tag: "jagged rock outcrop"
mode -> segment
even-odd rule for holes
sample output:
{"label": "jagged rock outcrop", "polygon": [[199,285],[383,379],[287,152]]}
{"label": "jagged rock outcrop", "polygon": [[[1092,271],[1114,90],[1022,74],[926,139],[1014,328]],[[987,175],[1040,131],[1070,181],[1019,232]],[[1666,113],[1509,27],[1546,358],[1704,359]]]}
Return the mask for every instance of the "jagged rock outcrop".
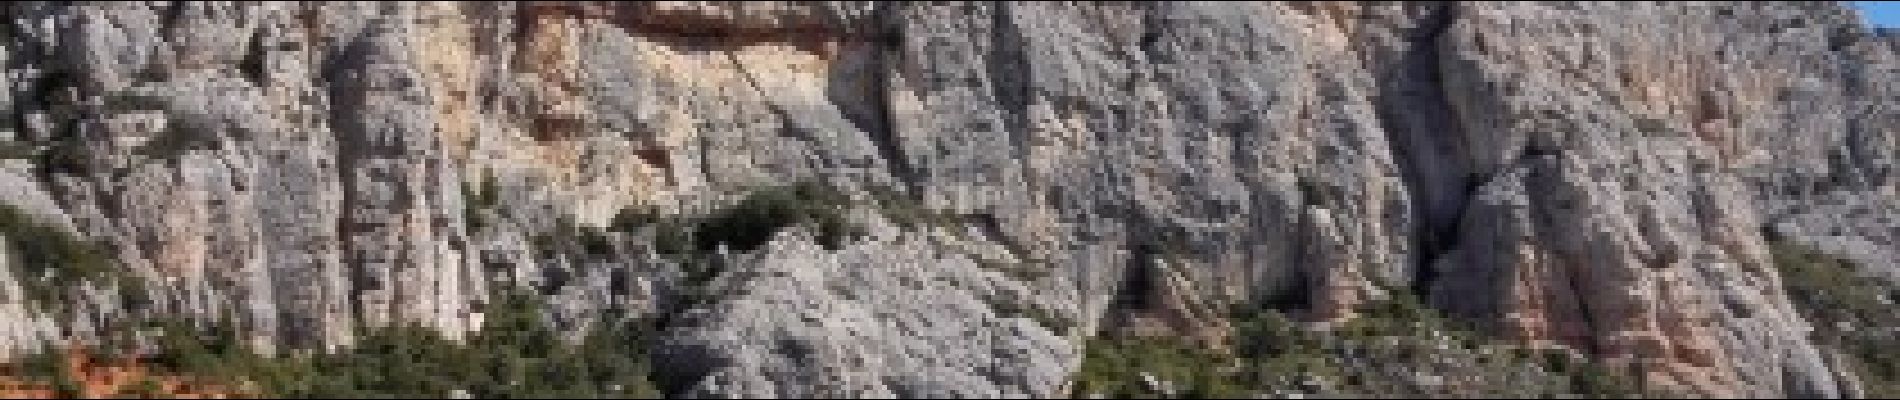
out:
{"label": "jagged rock outcrop", "polygon": [[[1787,17],[1822,26],[1841,26],[1844,16],[1802,6],[1620,7],[1601,9],[1563,5],[1515,4],[1466,12],[1439,38],[1441,70],[1473,155],[1469,164],[1482,180],[1452,256],[1440,261],[1434,295],[1442,306],[1493,319],[1529,339],[1562,341],[1605,358],[1641,363],[1653,381],[1688,386],[1692,392],[1742,396],[1805,395],[1834,396],[1836,386],[1816,350],[1804,340],[1807,327],[1786,303],[1757,231],[1762,224],[1739,171],[1753,163],[1781,168],[1829,167],[1810,163],[1841,144],[1840,128],[1849,120],[1838,104],[1848,99],[1819,84],[1835,68],[1824,48],[1804,56],[1761,55],[1744,60],[1720,40],[1734,37],[1733,26],[1761,22],[1770,27],[1765,38],[1826,45],[1839,31],[1794,28]],[[1800,105],[1830,112],[1756,116],[1765,96],[1811,85],[1817,99]],[[1724,13],[1771,19],[1733,24],[1706,22]],[[1779,132],[1826,132],[1797,140],[1765,139]],[[1608,42],[1572,43],[1564,37],[1585,31]],[[1764,150],[1808,165],[1756,160]],[[1602,19],[1563,18],[1578,11],[1606,16]],[[1603,45],[1624,47],[1614,53],[1594,49]]]}
{"label": "jagged rock outcrop", "polygon": [[1009,275],[1004,268],[1021,262],[964,248],[976,245],[939,229],[904,233],[887,224],[872,230],[876,238],[829,252],[799,231],[787,231],[760,252],[731,258],[723,264],[727,272],[709,284],[710,307],[690,311],[669,336],[660,356],[666,374],[680,376],[678,393],[697,397],[1057,397],[1079,358],[1070,310],[1074,291],[1065,286],[1033,285]]}
{"label": "jagged rock outcrop", "polygon": [[[29,306],[23,289],[13,274],[12,265],[7,265],[7,269],[0,269],[0,321],[6,322],[6,326],[0,328],[0,357],[12,357],[32,352],[46,347],[59,339],[56,322],[47,312]],[[0,263],[11,263],[11,260],[0,259]]]}
{"label": "jagged rock outcrop", "polygon": [[[115,266],[144,283],[144,305],[111,288],[82,289],[68,319],[29,317],[0,302],[0,350],[30,348],[53,319],[78,338],[134,317],[181,315],[231,322],[262,350],[339,349],[357,328],[417,324],[456,336],[482,326],[482,305],[496,287],[541,293],[558,323],[580,326],[609,313],[669,321],[661,348],[672,393],[699,396],[1058,396],[1077,365],[1079,339],[1100,333],[1191,336],[1217,347],[1229,332],[1221,317],[1232,306],[1289,308],[1321,326],[1351,319],[1357,305],[1402,291],[1423,292],[1437,307],[1512,338],[1587,354],[1668,389],[1742,397],[1840,396],[1849,374],[1808,340],[1806,322],[1790,309],[1764,244],[1764,226],[1895,276],[1898,135],[1895,38],[1867,31],[1842,4],[1195,2],[1092,4],[997,2],[910,4],[860,2],[94,3],[19,2],[4,7],[0,150],[19,165],[0,174],[1,201],[107,248]],[[659,249],[669,227],[621,230],[618,216],[644,212],[688,220],[713,215],[759,187],[817,181],[851,195],[853,220],[871,228],[833,248],[783,230],[758,249],[711,254],[716,274]],[[938,221],[897,229],[885,219],[894,200]],[[606,229],[574,246],[555,238]]]}

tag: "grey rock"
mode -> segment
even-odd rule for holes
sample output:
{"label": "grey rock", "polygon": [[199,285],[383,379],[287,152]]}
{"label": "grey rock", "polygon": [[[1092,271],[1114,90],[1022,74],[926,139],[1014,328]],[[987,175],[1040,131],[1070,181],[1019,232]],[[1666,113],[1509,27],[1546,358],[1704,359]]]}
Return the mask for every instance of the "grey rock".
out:
{"label": "grey rock", "polygon": [[[638,317],[685,317],[667,332],[674,393],[698,396],[1057,396],[1077,367],[1079,337],[1135,329],[1120,322],[1172,313],[1182,321],[1161,334],[1220,337],[1217,310],[1291,297],[1308,320],[1346,321],[1356,305],[1404,288],[1424,289],[1438,307],[1505,333],[1587,349],[1614,364],[1657,361],[1656,382],[1735,396],[1839,395],[1854,379],[1805,339],[1807,327],[1778,288],[1760,227],[1856,261],[1872,275],[1900,278],[1897,83],[1900,40],[1868,31],[1842,4],[1328,3],[1169,2],[1136,4],[785,2],[306,3],[9,3],[0,125],[27,154],[0,171],[0,200],[113,248],[115,262],[152,288],[150,307],[123,310],[114,291],[91,287],[74,315],[40,318],[0,305],[0,349],[31,349],[49,320],[86,337],[109,321],[167,314],[229,319],[263,349],[343,348],[356,328],[418,323],[457,336],[482,325],[480,304],[493,286],[535,289],[558,326],[578,330],[617,310]],[[609,233],[610,254],[565,253],[538,240],[574,226],[597,230],[628,208],[688,219],[717,211],[759,186],[821,180],[858,198],[895,197],[943,220],[899,230],[865,207],[851,211],[873,234],[831,251],[788,229],[764,251],[726,253],[718,301],[696,303],[683,266],[653,251],[654,229]],[[1071,329],[1045,327],[1016,305],[1070,320]],[[1118,296],[1156,299],[1147,310],[1116,302]],[[1035,267],[1033,276],[991,270],[998,265]]]}
{"label": "grey rock", "polygon": [[811,241],[802,230],[790,230],[756,254],[733,257],[707,294],[717,299],[712,307],[690,311],[682,327],[671,331],[656,358],[691,397],[808,397],[831,396],[876,397],[1051,397],[1074,366],[1077,345],[1030,314],[1012,315],[1002,311],[1008,308],[1053,308],[1048,314],[1067,319],[1068,314],[1037,299],[1051,296],[995,271],[986,270],[968,256],[945,252],[929,239],[912,237],[855,243],[830,253]]}
{"label": "grey rock", "polygon": [[[16,277],[11,253],[3,253],[4,257],[0,257],[0,322],[5,322],[0,327],[0,359],[8,359],[22,355],[31,354],[51,344],[59,343],[60,334],[55,316],[41,310],[29,306],[25,299],[25,294]],[[4,250],[5,245],[0,245],[0,250]]]}

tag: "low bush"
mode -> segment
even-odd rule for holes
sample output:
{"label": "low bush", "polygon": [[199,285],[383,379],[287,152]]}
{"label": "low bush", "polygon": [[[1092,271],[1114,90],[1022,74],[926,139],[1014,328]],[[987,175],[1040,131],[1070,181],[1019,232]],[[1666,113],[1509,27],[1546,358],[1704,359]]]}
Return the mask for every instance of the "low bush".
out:
{"label": "low bush", "polygon": [[46,307],[58,306],[65,303],[65,291],[83,282],[107,284],[115,280],[130,280],[108,257],[102,245],[82,239],[66,230],[39,220],[35,217],[13,206],[0,204],[0,234],[5,236],[6,251],[13,257],[8,262],[14,267],[14,275],[23,287],[29,303]]}
{"label": "low bush", "polygon": [[1868,276],[1854,263],[1788,240],[1776,238],[1770,242],[1773,258],[1793,305],[1814,328],[1813,339],[1817,344],[1843,353],[1851,362],[1850,367],[1858,376],[1867,395],[1873,398],[1900,398],[1900,354],[1892,350],[1900,347],[1900,307],[1895,304],[1900,298],[1900,285],[1892,281]]}
{"label": "low bush", "polygon": [[1408,397],[1578,397],[1616,398],[1641,397],[1645,394],[1635,382],[1585,360],[1559,355],[1540,355],[1514,346],[1490,341],[1467,326],[1426,307],[1410,294],[1399,293],[1361,306],[1357,318],[1328,331],[1311,330],[1277,310],[1247,307],[1233,314],[1235,346],[1227,355],[1193,347],[1172,338],[1090,341],[1084,363],[1076,379],[1077,395],[1101,394],[1116,397],[1159,397],[1139,379],[1144,372],[1176,385],[1176,397],[1286,396],[1290,395]]}
{"label": "low bush", "polygon": [[722,210],[701,221],[695,226],[693,243],[696,250],[709,253],[722,244],[736,251],[752,251],[767,242],[780,230],[794,225],[807,224],[813,227],[821,245],[833,249],[839,247],[845,239],[863,234],[860,229],[849,224],[843,214],[851,205],[849,197],[834,188],[814,183],[803,183],[787,186],[766,188],[755,191],[735,205]]}
{"label": "low bush", "polygon": [[[262,356],[250,350],[229,324],[197,323],[179,319],[155,319],[141,323],[143,330],[158,333],[154,351],[143,360],[154,372],[242,390],[245,396],[284,398],[441,398],[458,391],[476,398],[656,398],[660,395],[648,379],[647,355],[649,325],[637,320],[608,321],[593,329],[578,343],[563,340],[541,315],[543,309],[534,296],[515,290],[500,290],[493,305],[485,310],[489,323],[459,343],[432,330],[411,325],[362,330],[355,346],[337,353],[278,357]],[[11,374],[58,386],[65,379],[59,371],[57,353],[31,355],[13,366]]]}

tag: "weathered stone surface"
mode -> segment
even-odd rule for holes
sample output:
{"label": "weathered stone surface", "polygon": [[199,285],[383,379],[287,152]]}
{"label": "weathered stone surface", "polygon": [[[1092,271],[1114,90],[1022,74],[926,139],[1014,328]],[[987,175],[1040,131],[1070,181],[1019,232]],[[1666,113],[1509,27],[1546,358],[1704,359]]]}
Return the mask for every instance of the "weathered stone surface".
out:
{"label": "weathered stone surface", "polygon": [[25,293],[15,276],[10,253],[6,253],[7,257],[0,260],[0,277],[0,321],[6,324],[0,324],[0,357],[10,358],[16,356],[30,353],[56,343],[60,340],[58,328],[54,316],[45,311],[29,307]]}
{"label": "weathered stone surface", "polygon": [[[714,306],[690,311],[656,357],[668,372],[686,377],[683,394],[698,397],[1054,397],[1077,360],[1078,343],[1063,335],[1073,312],[1065,309],[1060,288],[1038,287],[1017,280],[954,247],[958,241],[940,230],[901,234],[886,226],[884,239],[855,243],[834,252],[824,250],[799,231],[787,231],[757,254],[730,257],[722,277],[709,284]],[[1050,309],[1039,313],[1022,313],[1022,309]]]}
{"label": "weathered stone surface", "polygon": [[[1763,226],[1900,279],[1900,193],[1896,37],[1870,33],[1839,3],[1136,3],[1132,4],[787,2],[77,3],[23,2],[6,5],[0,125],[10,166],[0,174],[4,202],[108,245],[117,266],[146,281],[152,305],[124,310],[113,290],[94,288],[69,318],[39,319],[0,306],[0,350],[29,348],[54,319],[83,337],[96,321],[174,314],[235,321],[262,348],[333,348],[350,344],[354,328],[413,323],[456,334],[479,327],[489,289],[512,285],[544,294],[558,323],[579,326],[611,312],[679,320],[661,350],[683,366],[667,385],[691,396],[1057,396],[1076,365],[1078,338],[1099,333],[1195,336],[1216,347],[1227,331],[1219,315],[1231,306],[1275,303],[1320,323],[1350,320],[1356,305],[1398,290],[1423,290],[1436,306],[1523,340],[1562,346],[1624,365],[1663,386],[1733,396],[1838,395],[1848,375],[1807,341],[1805,324],[1788,306],[1763,245]],[[688,219],[714,212],[760,186],[819,180],[853,195],[871,236],[832,251],[789,235],[756,252],[727,255],[718,301],[692,304],[689,267],[656,252],[657,229],[605,233],[607,249],[549,245],[547,238],[607,226],[626,209]],[[894,198],[943,219],[900,231],[872,214],[872,197]],[[1072,333],[1006,314],[1056,315],[1075,324]],[[1037,311],[1007,310],[990,296],[1005,295]],[[1033,274],[992,271],[990,265],[1034,265]]]}

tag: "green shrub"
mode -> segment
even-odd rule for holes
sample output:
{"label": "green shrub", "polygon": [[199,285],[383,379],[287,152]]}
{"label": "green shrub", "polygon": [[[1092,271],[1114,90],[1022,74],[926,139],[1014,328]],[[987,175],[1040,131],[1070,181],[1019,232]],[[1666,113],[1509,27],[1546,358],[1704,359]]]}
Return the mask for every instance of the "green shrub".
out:
{"label": "green shrub", "polygon": [[752,251],[767,242],[780,230],[794,225],[809,224],[815,228],[820,244],[830,249],[837,249],[846,238],[861,235],[859,228],[849,225],[842,213],[850,206],[849,197],[834,188],[814,183],[803,183],[793,185],[756,190],[735,205],[720,211],[697,224],[693,242],[696,250],[709,253],[722,244],[738,251]]}
{"label": "green shrub", "polygon": [[580,225],[568,218],[560,218],[551,231],[538,234],[530,238],[530,244],[544,258],[552,258],[557,254],[583,255],[598,258],[616,255],[616,240],[609,229],[598,228]]}
{"label": "green shrub", "polygon": [[1027,304],[998,296],[985,296],[984,299],[999,316],[1007,318],[1026,318],[1058,335],[1066,335],[1078,326],[1076,322],[1053,311],[1042,308],[1032,304]]}
{"label": "green shrub", "polygon": [[55,376],[52,384],[55,394],[59,398],[80,398],[83,394],[82,388],[79,382],[71,376],[63,373]]}
{"label": "green shrub", "polygon": [[[700,217],[664,215],[652,208],[638,206],[623,208],[611,218],[605,231],[629,233],[650,229],[653,233],[653,247],[656,253],[672,256],[682,261],[709,255],[721,245],[738,252],[754,251],[768,241],[779,231],[792,226],[805,225],[813,228],[821,245],[831,249],[837,249],[846,239],[863,235],[862,228],[848,223],[843,213],[854,205],[844,192],[815,182],[754,189],[741,201]],[[571,232],[584,243],[601,244],[600,240],[588,236],[601,233],[578,228],[564,227],[558,231]],[[554,237],[545,240],[552,243]]]}
{"label": "green shrub", "polygon": [[182,156],[194,152],[217,150],[220,145],[215,137],[197,132],[187,131],[173,126],[163,131],[156,133],[152,140],[133,151],[136,156],[175,166]]}
{"label": "green shrub", "polygon": [[147,377],[136,382],[125,394],[136,398],[159,398],[165,395],[163,388],[158,380]]}
{"label": "green shrub", "polygon": [[263,357],[246,349],[235,329],[223,324],[198,324],[176,319],[155,320],[145,324],[161,333],[152,365],[155,370],[238,386],[245,382],[270,397],[359,398],[400,398],[443,397],[453,390],[462,390],[477,398],[657,398],[659,394],[647,379],[646,355],[648,326],[639,320],[615,320],[592,329],[579,343],[565,342],[541,315],[543,308],[534,295],[511,289],[499,289],[491,306],[484,307],[489,323],[459,344],[423,327],[401,326],[362,330],[355,346],[337,353],[309,356]]}
{"label": "green shrub", "polygon": [[[1231,355],[1221,355],[1172,339],[1100,340],[1089,342],[1083,366],[1076,379],[1077,395],[1100,394],[1115,397],[1152,397],[1137,379],[1137,372],[1149,372],[1180,387],[1182,397],[1222,397],[1298,393],[1326,396],[1431,397],[1546,397],[1579,395],[1587,397],[1638,397],[1643,393],[1635,383],[1590,362],[1554,356],[1536,357],[1529,352],[1501,343],[1489,343],[1466,325],[1445,317],[1403,291],[1397,291],[1387,298],[1361,305],[1358,317],[1330,331],[1309,330],[1279,311],[1266,308],[1241,308],[1230,317],[1236,330]],[[1422,385],[1413,379],[1422,375],[1444,376],[1449,383],[1437,386]]]}
{"label": "green shrub", "polygon": [[10,141],[0,141],[0,159],[20,159],[31,160],[38,156],[38,152],[31,143],[25,141],[15,140]]}
{"label": "green shrub", "polygon": [[45,223],[13,206],[0,204],[0,234],[5,236],[7,250],[13,257],[10,262],[15,268],[17,278],[27,293],[28,302],[42,306],[55,306],[65,303],[63,295],[65,290],[82,282],[105,284],[115,279],[130,279],[109,259],[102,246],[82,239],[59,227]]}
{"label": "green shrub", "polygon": [[1867,277],[1854,263],[1821,252],[1807,246],[1777,238],[1770,242],[1773,258],[1791,300],[1798,310],[1814,327],[1813,339],[1817,344],[1841,351],[1852,361],[1850,367],[1856,373],[1870,398],[1900,398],[1900,354],[1892,350],[1900,347],[1900,337],[1896,337],[1894,329],[1900,329],[1900,307],[1892,303],[1900,300],[1900,286],[1888,280]]}
{"label": "green shrub", "polygon": [[890,189],[881,189],[870,189],[871,197],[881,214],[895,224],[904,229],[915,229],[925,225],[934,226],[950,226],[962,222],[962,217],[953,213],[929,209],[916,200]]}
{"label": "green shrub", "polygon": [[1234,377],[1221,372],[1222,367],[1232,363],[1233,359],[1196,348],[1182,341],[1171,338],[1133,338],[1129,339],[1095,339],[1086,344],[1084,360],[1076,378],[1074,387],[1078,396],[1094,394],[1106,395],[1112,398],[1160,398],[1159,394],[1147,389],[1139,376],[1145,373],[1172,384],[1180,395],[1192,398],[1233,398],[1241,395],[1241,388]]}
{"label": "green shrub", "polygon": [[631,232],[643,228],[666,224],[674,220],[664,215],[658,210],[652,207],[642,206],[630,206],[620,209],[609,221],[610,230],[621,232]]}
{"label": "green shrub", "polygon": [[6,376],[45,381],[57,380],[65,371],[61,352],[38,352],[15,358],[11,364],[0,365],[0,372],[4,372]]}
{"label": "green shrub", "polygon": [[492,209],[499,203],[500,193],[500,186],[497,176],[490,172],[484,174],[483,178],[479,185],[463,185],[465,219],[469,225],[471,229],[479,229],[490,224],[479,211]]}

